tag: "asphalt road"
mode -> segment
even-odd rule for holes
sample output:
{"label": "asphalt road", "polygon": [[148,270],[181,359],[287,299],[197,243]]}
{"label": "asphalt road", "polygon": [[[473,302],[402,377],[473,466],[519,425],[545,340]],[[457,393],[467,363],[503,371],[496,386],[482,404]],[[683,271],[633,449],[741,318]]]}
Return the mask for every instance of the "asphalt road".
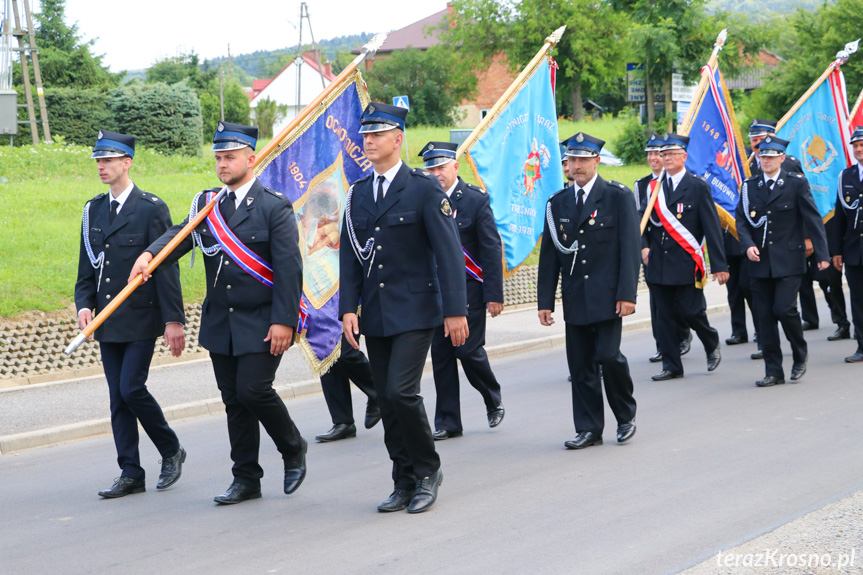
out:
{"label": "asphalt road", "polygon": [[[378,514],[374,507],[391,492],[390,467],[379,427],[342,442],[310,445],[308,479],[292,497],[281,493],[281,459],[266,436],[262,442],[263,498],[227,508],[211,502],[231,481],[224,417],[207,417],[175,424],[189,455],[181,482],[164,493],[154,491],[158,456],[150,443],[142,440],[142,457],[149,474],[149,492],[116,500],[100,500],[95,492],[109,486],[117,473],[112,439],[105,436],[0,457],[0,574],[136,573],[490,573],[643,574],[676,572],[863,487],[859,418],[863,405],[861,366],[841,363],[853,343],[827,343],[828,326],[806,335],[810,343],[810,369],[802,383],[758,390],[752,383],[764,373],[762,364],[749,359],[753,344],[724,348],[723,364],[709,375],[699,345],[685,358],[686,379],[657,383],[649,381],[657,366],[645,362],[653,347],[648,330],[627,334],[623,341],[636,383],[638,433],[629,445],[616,445],[610,411],[605,445],[578,452],[564,450],[563,441],[574,436],[563,351],[555,350],[497,360],[494,366],[503,387],[507,415],[500,428],[488,430],[479,394],[463,382],[464,437],[438,443],[445,475],[438,502],[427,514]],[[289,409],[307,440],[330,427],[322,396],[312,396],[288,402]],[[427,409],[432,410],[434,389],[429,376],[423,382]],[[711,320],[727,338],[727,314]],[[355,395],[355,410],[361,419],[363,402]]]}

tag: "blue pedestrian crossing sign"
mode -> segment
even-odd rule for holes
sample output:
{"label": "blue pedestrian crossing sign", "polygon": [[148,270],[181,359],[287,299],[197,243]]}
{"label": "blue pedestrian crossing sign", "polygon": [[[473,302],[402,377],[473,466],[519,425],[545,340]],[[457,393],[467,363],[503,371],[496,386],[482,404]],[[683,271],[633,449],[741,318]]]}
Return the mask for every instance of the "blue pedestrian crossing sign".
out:
{"label": "blue pedestrian crossing sign", "polygon": [[409,110],[410,108],[409,103],[409,99],[407,95],[393,97],[393,105],[399,107]]}

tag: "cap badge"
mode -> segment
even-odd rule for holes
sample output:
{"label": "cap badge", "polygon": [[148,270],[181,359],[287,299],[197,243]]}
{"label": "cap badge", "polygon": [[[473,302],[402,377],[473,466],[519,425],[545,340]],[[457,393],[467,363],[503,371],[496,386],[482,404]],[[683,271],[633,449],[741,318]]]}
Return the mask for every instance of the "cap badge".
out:
{"label": "cap badge", "polygon": [[218,126],[217,130],[220,132],[224,131],[225,128],[224,124],[220,122],[218,125]]}
{"label": "cap badge", "polygon": [[376,110],[374,106],[370,105],[368,108],[368,113],[370,114],[374,114]]}
{"label": "cap badge", "polygon": [[582,133],[579,133],[576,137],[576,141],[579,143],[581,143],[584,141],[584,137]]}
{"label": "cap badge", "polygon": [[772,140],[770,136],[769,136],[765,138],[765,142],[768,143],[770,143]]}
{"label": "cap badge", "polygon": [[650,140],[652,141],[656,139],[656,135],[654,134],[655,135],[651,135]]}
{"label": "cap badge", "polygon": [[428,143],[428,148],[426,148],[430,151],[435,149],[434,145],[430,143],[429,145]]}
{"label": "cap badge", "polygon": [[103,139],[103,133],[101,129],[98,134],[98,139]]}

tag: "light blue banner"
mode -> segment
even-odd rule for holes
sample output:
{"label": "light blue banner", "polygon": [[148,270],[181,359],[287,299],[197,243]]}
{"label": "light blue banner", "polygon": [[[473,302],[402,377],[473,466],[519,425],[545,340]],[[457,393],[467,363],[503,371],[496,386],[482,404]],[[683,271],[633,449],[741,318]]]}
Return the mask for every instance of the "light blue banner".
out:
{"label": "light blue banner", "polygon": [[563,188],[558,126],[553,88],[548,61],[544,59],[505,109],[498,116],[468,152],[483,186],[489,194],[496,223],[504,244],[505,272],[512,272],[531,254],[542,234],[546,203],[550,195]]}

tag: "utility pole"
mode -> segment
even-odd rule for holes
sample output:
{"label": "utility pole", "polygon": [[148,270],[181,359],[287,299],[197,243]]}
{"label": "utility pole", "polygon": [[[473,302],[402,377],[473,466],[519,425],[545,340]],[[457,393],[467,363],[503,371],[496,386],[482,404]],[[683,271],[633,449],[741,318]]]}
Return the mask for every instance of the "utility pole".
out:
{"label": "utility pole", "polygon": [[219,79],[220,101],[220,117],[223,122],[225,120],[224,107],[223,83],[222,72],[222,66],[220,61],[219,66]]}
{"label": "utility pole", "polygon": [[29,42],[36,86],[37,97],[39,103],[40,113],[44,136],[46,143],[52,143],[51,135],[48,121],[47,108],[45,100],[38,57],[38,51],[36,47],[36,39],[29,6],[31,0],[24,0],[24,11],[27,23],[27,29],[29,36]]}
{"label": "utility pole", "polygon": [[303,45],[302,40],[303,20],[307,20],[312,43],[312,48],[315,55],[318,70],[321,80],[322,88],[326,89],[326,82],[323,74],[323,70],[321,60],[321,55],[313,35],[310,18],[308,10],[308,6],[306,2],[301,2],[300,7],[299,38],[297,51],[298,51],[297,57],[294,62],[297,68],[297,112],[302,108],[301,95],[301,78],[303,61]]}
{"label": "utility pole", "polygon": [[[26,106],[28,111],[28,122],[30,126],[31,137],[34,145],[39,143],[38,124],[42,124],[46,144],[51,143],[51,139],[40,69],[38,63],[37,49],[29,6],[29,0],[23,0],[25,15],[28,25],[28,30],[23,30],[21,26],[21,20],[19,15],[18,0],[11,0],[15,23],[15,27],[12,33],[17,39],[22,71],[22,75],[25,89]],[[34,74],[40,110],[41,122],[36,120],[35,111],[27,59],[28,52],[33,63]],[[27,35],[27,42],[24,41]]]}

